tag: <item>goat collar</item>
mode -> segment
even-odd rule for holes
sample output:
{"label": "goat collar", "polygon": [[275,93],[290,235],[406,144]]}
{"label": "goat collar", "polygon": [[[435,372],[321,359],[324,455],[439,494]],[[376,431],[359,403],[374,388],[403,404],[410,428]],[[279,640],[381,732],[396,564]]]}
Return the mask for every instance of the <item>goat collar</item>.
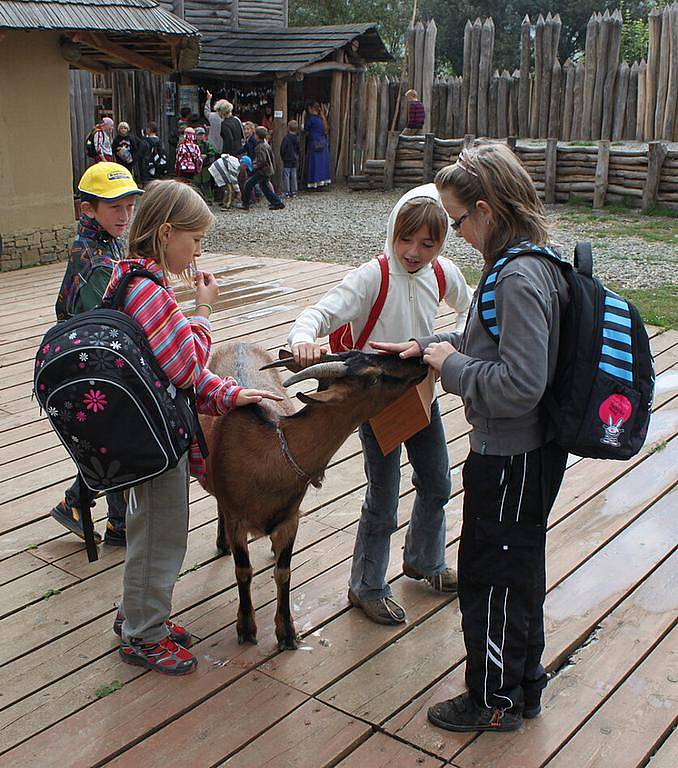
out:
{"label": "goat collar", "polygon": [[313,478],[304,471],[297,463],[291,453],[285,436],[280,426],[276,423],[276,431],[280,444],[282,452],[285,457],[297,475],[308,484],[309,483],[318,489],[321,485],[321,478],[319,477]]}

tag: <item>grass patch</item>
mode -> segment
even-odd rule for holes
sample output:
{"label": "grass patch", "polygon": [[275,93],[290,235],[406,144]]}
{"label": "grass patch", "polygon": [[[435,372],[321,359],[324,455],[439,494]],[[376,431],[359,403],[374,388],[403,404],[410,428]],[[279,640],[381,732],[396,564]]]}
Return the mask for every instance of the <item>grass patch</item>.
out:
{"label": "grass patch", "polygon": [[61,593],[61,589],[49,589],[43,594],[42,598],[43,600],[47,600],[53,596],[58,595]]}
{"label": "grass patch", "polygon": [[467,283],[471,286],[477,285],[479,283],[481,276],[481,271],[475,268],[471,267],[463,266],[459,267]]}
{"label": "grass patch", "polygon": [[615,285],[614,290],[618,291],[622,296],[636,305],[645,323],[658,326],[667,329],[674,329],[678,327],[678,284],[669,284],[656,288],[634,289],[626,288],[620,285]]}
{"label": "grass patch", "polygon": [[109,695],[122,688],[124,684],[118,680],[114,680],[109,684],[105,684],[96,689],[95,694],[96,698],[99,699],[103,698]]}

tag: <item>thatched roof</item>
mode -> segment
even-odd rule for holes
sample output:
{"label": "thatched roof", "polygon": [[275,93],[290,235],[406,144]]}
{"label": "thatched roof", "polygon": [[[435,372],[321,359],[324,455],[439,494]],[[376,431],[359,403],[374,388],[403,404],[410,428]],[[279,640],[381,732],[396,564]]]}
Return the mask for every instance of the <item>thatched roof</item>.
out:
{"label": "thatched roof", "polygon": [[277,76],[282,77],[291,75],[314,63],[322,61],[347,44],[353,44],[351,49],[362,62],[386,61],[392,59],[379,35],[376,24],[364,23],[316,27],[241,27],[236,30],[225,29],[217,35],[205,34],[201,42],[201,51],[199,63],[192,74],[228,79],[248,79]]}
{"label": "thatched roof", "polygon": [[63,50],[66,58],[74,67],[80,65],[91,68],[140,68],[163,72],[194,68],[199,52],[199,31],[191,25],[163,9],[153,0],[0,0],[0,28],[33,31],[62,31],[68,40]]}

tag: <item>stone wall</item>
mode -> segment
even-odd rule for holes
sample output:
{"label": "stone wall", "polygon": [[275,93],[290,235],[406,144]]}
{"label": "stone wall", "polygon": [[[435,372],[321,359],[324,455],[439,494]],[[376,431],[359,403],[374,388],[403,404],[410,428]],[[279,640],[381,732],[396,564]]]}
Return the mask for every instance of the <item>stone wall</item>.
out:
{"label": "stone wall", "polygon": [[7,271],[49,263],[67,258],[71,244],[75,236],[77,222],[73,224],[15,232],[10,234],[3,234],[0,244],[0,272]]}

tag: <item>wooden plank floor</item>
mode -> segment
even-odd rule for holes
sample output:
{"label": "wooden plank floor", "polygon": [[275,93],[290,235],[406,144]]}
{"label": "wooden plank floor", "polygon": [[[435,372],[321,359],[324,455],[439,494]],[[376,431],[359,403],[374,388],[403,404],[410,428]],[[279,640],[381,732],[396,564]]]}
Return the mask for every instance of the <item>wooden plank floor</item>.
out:
{"label": "wooden plank floor", "polygon": [[[677,681],[678,533],[678,333],[651,331],[658,378],[655,410],[646,447],[629,462],[599,462],[572,457],[550,521],[545,661],[553,677],[545,692],[543,714],[514,734],[454,735],[428,725],[426,706],[463,690],[464,647],[457,604],[402,576],[401,551],[414,497],[404,459],[399,526],[393,538],[389,580],[408,611],[408,625],[392,628],[374,625],[346,603],[346,584],[365,482],[358,438],[353,434],[330,463],[323,488],[307,494],[293,560],[292,603],[303,642],[298,652],[277,652],[273,631],[275,593],[269,544],[262,539],[251,546],[260,645],[239,647],[235,635],[237,592],[231,559],[215,557],[216,504],[193,482],[188,550],[173,602],[174,619],[189,626],[197,638],[198,673],[175,681],[121,663],[111,626],[120,590],[124,552],[103,547],[99,562],[89,565],[80,542],[57,525],[48,514],[72,476],[72,464],[31,398],[33,354],[49,324],[64,265],[51,265],[0,276],[0,767],[181,766],[236,766],[240,768],[375,768],[593,766],[676,766],[678,741],[672,730],[678,709]],[[215,344],[231,338],[260,343],[273,350],[283,345],[292,320],[348,271],[344,266],[213,254],[202,259],[221,279],[224,291],[213,319]],[[459,398],[445,394],[440,399],[453,473],[453,495],[447,507],[449,563],[456,559],[462,501],[460,469],[467,451],[467,427]],[[438,327],[451,328],[454,313],[443,307]]]}

